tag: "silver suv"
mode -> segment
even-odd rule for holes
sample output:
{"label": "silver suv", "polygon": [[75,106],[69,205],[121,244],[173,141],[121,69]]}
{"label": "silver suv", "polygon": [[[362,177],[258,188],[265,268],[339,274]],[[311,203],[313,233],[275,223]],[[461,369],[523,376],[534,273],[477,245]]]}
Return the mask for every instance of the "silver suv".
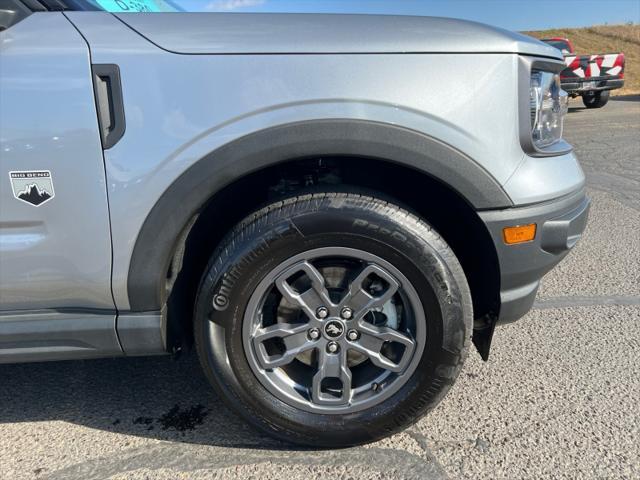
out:
{"label": "silver suv", "polygon": [[253,425],[290,442],[333,447],[370,442],[407,427],[432,409],[454,383],[472,343],[486,360],[495,326],[523,317],[532,305],[541,277],[565,256],[583,233],[589,207],[582,169],[561,134],[567,96],[559,87],[558,73],[565,67],[559,51],[532,38],[472,22],[435,18],[354,15],[131,13],[96,12],[100,3],[81,0],[1,0],[0,31],[0,363],[176,353],[194,345],[205,373],[221,397]]}

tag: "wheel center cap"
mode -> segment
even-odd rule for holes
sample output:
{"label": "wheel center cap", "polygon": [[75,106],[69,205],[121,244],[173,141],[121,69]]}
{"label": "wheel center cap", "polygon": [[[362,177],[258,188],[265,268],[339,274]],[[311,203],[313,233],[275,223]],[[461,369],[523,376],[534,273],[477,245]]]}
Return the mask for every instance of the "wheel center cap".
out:
{"label": "wheel center cap", "polygon": [[331,320],[325,324],[324,328],[324,332],[327,337],[334,339],[341,337],[344,333],[346,327],[339,321],[335,320]]}

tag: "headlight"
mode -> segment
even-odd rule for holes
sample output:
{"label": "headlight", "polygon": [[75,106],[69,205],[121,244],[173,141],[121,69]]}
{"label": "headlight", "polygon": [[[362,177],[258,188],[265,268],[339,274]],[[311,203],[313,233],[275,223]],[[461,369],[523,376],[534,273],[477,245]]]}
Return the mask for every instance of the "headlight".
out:
{"label": "headlight", "polygon": [[531,72],[530,89],[531,131],[533,144],[538,148],[548,147],[560,141],[562,136],[563,124],[564,117],[568,110],[568,94],[561,89],[560,78],[558,74],[540,71]]}

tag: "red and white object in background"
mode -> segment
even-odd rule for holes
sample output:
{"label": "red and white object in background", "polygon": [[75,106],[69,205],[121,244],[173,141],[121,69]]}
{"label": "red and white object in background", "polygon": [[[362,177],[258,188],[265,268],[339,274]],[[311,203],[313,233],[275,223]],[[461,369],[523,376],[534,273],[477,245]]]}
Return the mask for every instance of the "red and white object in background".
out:
{"label": "red and white object in background", "polygon": [[625,58],[623,53],[613,53],[613,54],[587,55],[570,55],[565,57],[565,63],[568,67],[562,73],[562,78],[568,78],[575,77],[584,78],[610,76],[616,76],[623,79]]}

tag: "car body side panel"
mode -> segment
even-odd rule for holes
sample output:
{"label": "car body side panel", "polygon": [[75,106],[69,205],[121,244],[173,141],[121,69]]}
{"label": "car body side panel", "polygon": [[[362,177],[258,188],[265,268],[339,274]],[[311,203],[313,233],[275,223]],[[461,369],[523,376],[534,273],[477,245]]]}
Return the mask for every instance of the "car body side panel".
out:
{"label": "car body side panel", "polygon": [[[111,247],[105,173],[92,86],[89,52],[86,42],[61,12],[33,14],[0,34],[0,311],[11,311],[66,308],[114,311],[114,304],[110,288],[111,262]],[[37,206],[15,199],[9,171],[50,171],[54,197]]]}
{"label": "car body side panel", "polygon": [[114,357],[123,355],[115,328],[115,312],[97,312],[75,310],[67,311],[53,311],[42,310],[36,311],[7,312],[0,315],[0,363],[17,363],[41,361]]}
{"label": "car body side panel", "polygon": [[[66,14],[89,41],[94,63],[118,64],[121,74],[127,129],[119,143],[105,153],[112,222],[114,252],[113,289],[118,309],[130,309],[127,284],[130,264],[137,237],[157,201],[185,171],[220,148],[253,133],[284,125],[323,120],[350,120],[382,123],[420,133],[448,146],[473,162],[499,185],[504,184],[525,159],[519,140],[517,102],[518,95],[517,54],[392,54],[370,55],[348,54],[322,55],[181,55],[168,52],[150,43],[112,15],[105,13],[71,12]],[[473,205],[477,208],[504,208],[511,205],[507,202]],[[543,190],[538,194],[552,198],[557,195],[555,191]],[[583,181],[567,176],[566,185]],[[449,72],[465,72],[458,76]]]}

